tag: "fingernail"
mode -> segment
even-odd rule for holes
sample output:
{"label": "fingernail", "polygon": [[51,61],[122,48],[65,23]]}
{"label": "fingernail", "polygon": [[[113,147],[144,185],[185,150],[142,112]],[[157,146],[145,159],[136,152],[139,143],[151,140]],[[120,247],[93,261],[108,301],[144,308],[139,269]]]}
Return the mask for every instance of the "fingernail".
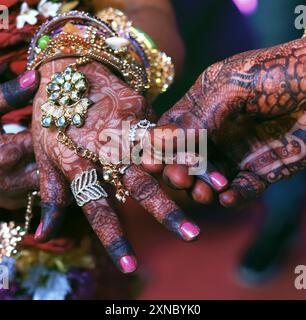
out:
{"label": "fingernail", "polygon": [[36,73],[33,69],[32,71],[26,72],[19,80],[20,87],[23,89],[25,89],[33,85],[35,81],[36,77]]}
{"label": "fingernail", "polygon": [[224,176],[217,172],[213,172],[209,174],[209,176],[214,186],[217,190],[221,190],[222,189],[226,186],[228,182],[226,178]]}
{"label": "fingernail", "polygon": [[136,270],[137,265],[136,263],[136,259],[132,256],[122,256],[124,257],[120,258],[120,264],[122,269],[124,273],[130,273]]}
{"label": "fingernail", "polygon": [[184,222],[180,227],[181,230],[183,235],[186,240],[191,240],[195,238],[199,235],[200,231],[199,227],[196,225],[190,222]]}
{"label": "fingernail", "polygon": [[41,222],[38,227],[35,233],[34,239],[35,237],[35,239],[39,237],[40,237],[40,236],[42,232],[42,226],[43,226],[42,222]]}

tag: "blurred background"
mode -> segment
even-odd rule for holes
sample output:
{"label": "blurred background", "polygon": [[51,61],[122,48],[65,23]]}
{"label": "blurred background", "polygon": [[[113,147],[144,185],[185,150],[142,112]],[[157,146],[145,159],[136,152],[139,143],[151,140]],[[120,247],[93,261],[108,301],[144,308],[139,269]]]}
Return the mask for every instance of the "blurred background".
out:
{"label": "blurred background", "polygon": [[[143,212],[130,210],[125,215],[129,236],[142,264],[140,271],[142,286],[138,299],[306,299],[306,290],[298,290],[294,287],[295,267],[302,264],[306,265],[306,220],[305,216],[306,206],[305,196],[306,174],[300,174],[292,179],[273,186],[258,200],[244,208],[233,210],[221,209],[216,206],[193,207],[185,201],[185,210],[202,226],[202,235],[197,242],[186,244],[174,238]],[[186,51],[186,67],[182,76],[168,93],[156,101],[155,108],[160,113],[164,112],[184,94],[204,69],[212,63],[243,51],[275,45],[301,37],[303,33],[294,27],[295,14],[294,10],[297,5],[304,4],[302,0],[232,0],[174,0],[173,5],[177,15],[178,24],[185,43]],[[179,195],[180,201],[185,195]]]}

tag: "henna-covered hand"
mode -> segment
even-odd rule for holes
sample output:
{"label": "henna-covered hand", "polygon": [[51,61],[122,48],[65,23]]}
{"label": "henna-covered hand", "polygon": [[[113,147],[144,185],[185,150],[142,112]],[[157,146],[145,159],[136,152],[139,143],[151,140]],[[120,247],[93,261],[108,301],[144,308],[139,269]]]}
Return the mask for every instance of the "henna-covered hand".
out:
{"label": "henna-covered hand", "polygon": [[[47,99],[45,87],[54,72],[62,71],[74,59],[64,59],[51,62],[41,67],[42,78],[40,87],[34,102],[33,125],[33,136],[35,153],[40,173],[40,190],[42,201],[42,218],[36,233],[36,240],[42,242],[51,238],[59,227],[63,214],[63,210],[70,196],[69,189],[69,183],[82,172],[95,168],[94,164],[78,156],[56,140],[57,130],[41,128],[41,111],[40,107]],[[104,66],[95,62],[82,66],[79,70],[87,75],[90,85],[88,96],[95,104],[89,108],[87,117],[83,127],[77,128],[70,126],[66,131],[75,143],[100,155],[105,156],[108,152],[104,139],[105,133],[121,129],[123,120],[128,120],[135,124],[141,119],[150,117],[150,111],[143,97],[114,75]],[[138,166],[133,164],[124,172],[123,181],[131,196],[160,222],[183,239],[188,241],[196,238],[199,233],[199,228],[190,221],[178,207],[162,190],[155,179]],[[97,201],[92,201],[83,206],[83,210],[87,217],[90,224],[120,270],[127,273],[136,270],[136,261],[132,250],[126,239],[118,218],[111,204],[111,200],[103,198]],[[117,136],[120,141],[123,137]],[[99,173],[100,168],[96,167]]]}
{"label": "henna-covered hand", "polygon": [[[239,54],[213,65],[203,72],[196,82],[183,98],[173,107],[163,115],[159,122],[162,128],[207,129],[208,135],[208,158],[219,171],[208,167],[208,171],[199,176],[189,176],[186,167],[182,165],[167,165],[164,169],[164,176],[174,187],[190,189],[195,200],[202,203],[206,203],[212,201],[213,193],[211,187],[205,181],[219,185],[219,201],[225,206],[233,206],[243,201],[253,199],[266,189],[269,184],[290,176],[306,167],[306,38],[271,48],[252,51]],[[229,186],[223,174],[232,180]],[[143,165],[149,170],[154,170],[154,166]],[[209,179],[212,170],[214,179]]]}
{"label": "henna-covered hand", "polygon": [[[38,188],[38,181],[37,168],[34,159],[34,155],[32,141],[32,136],[29,130],[23,131],[16,134],[6,134],[1,126],[0,139],[0,207],[13,210],[25,206],[27,199],[27,193],[31,190]],[[16,79],[0,84],[0,115],[4,115],[11,110],[25,106],[34,95],[39,85],[39,74],[35,71],[30,71],[25,73]]]}

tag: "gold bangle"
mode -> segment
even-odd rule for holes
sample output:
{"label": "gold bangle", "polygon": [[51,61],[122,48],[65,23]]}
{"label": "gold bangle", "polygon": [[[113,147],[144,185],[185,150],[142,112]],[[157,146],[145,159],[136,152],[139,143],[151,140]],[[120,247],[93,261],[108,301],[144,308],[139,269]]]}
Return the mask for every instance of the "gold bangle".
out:
{"label": "gold bangle", "polygon": [[87,57],[107,65],[109,67],[115,71],[133,88],[143,94],[148,87],[148,80],[144,69],[136,63],[130,55],[123,52],[116,53],[106,45],[104,39],[98,39],[89,37],[85,39],[79,35],[63,32],[49,40],[47,45],[43,50],[39,50],[28,63],[28,70],[32,70],[37,68],[42,64],[54,59],[72,56],[83,57]]}
{"label": "gold bangle", "polygon": [[[32,41],[29,51],[28,69],[36,68],[40,64],[50,59],[65,55],[82,56],[86,56],[111,65],[110,60],[115,61],[115,66],[119,69],[123,79],[139,92],[143,93],[147,92],[147,97],[154,98],[159,94],[166,91],[174,79],[174,66],[171,59],[165,53],[158,50],[150,37],[145,33],[139,29],[133,27],[132,23],[122,11],[113,8],[109,8],[98,12],[98,19],[84,12],[72,11],[55,17],[41,27]],[[76,38],[70,45],[64,43],[61,47],[56,42],[60,37]],[[85,38],[81,39],[80,38],[84,28],[86,28],[86,33]],[[53,54],[45,54],[47,51],[53,51]],[[104,55],[108,55],[108,58],[102,57]],[[58,53],[54,52],[56,48]]]}
{"label": "gold bangle", "polygon": [[114,30],[122,29],[125,33],[129,34],[129,36],[137,41],[141,47],[148,61],[148,65],[145,66],[149,83],[148,86],[148,93],[150,98],[153,99],[161,93],[165,92],[174,81],[175,71],[172,59],[163,52],[158,50],[154,42],[150,36],[139,28],[134,27],[123,12],[117,9],[112,8],[108,8],[98,12],[98,17],[111,25]]}
{"label": "gold bangle", "polygon": [[159,51],[156,46],[152,38],[146,33],[139,28],[131,27],[130,34],[141,44],[143,49],[147,56],[149,61],[149,66],[147,69],[147,73],[149,81],[149,90],[150,94],[153,99],[161,93],[165,92],[173,82],[175,73],[174,66],[172,59],[163,52]]}

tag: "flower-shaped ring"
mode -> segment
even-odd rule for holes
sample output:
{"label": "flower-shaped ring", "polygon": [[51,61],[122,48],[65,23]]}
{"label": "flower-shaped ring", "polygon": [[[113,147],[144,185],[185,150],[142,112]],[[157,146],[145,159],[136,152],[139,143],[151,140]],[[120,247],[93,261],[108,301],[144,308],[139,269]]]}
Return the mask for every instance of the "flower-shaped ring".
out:
{"label": "flower-shaped ring", "polygon": [[56,127],[63,128],[71,124],[79,127],[83,125],[87,113],[88,107],[93,103],[90,99],[82,96],[88,91],[88,82],[85,75],[75,69],[71,66],[68,66],[64,71],[53,74],[51,81],[47,84],[46,89],[48,96],[48,101],[41,106],[42,113],[41,126],[48,128],[55,124]]}

